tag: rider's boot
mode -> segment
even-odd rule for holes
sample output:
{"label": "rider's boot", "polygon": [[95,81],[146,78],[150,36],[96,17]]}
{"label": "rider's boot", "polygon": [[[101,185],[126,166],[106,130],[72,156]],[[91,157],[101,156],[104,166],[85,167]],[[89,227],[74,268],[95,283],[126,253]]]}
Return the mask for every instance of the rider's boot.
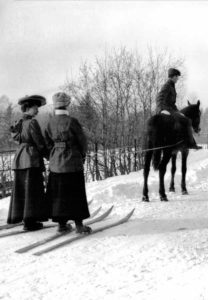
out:
{"label": "rider's boot", "polygon": [[202,147],[197,145],[197,144],[194,138],[192,133],[192,129],[190,125],[188,125],[187,128],[187,137],[186,142],[187,140],[186,144],[189,149],[193,149],[197,150],[202,149]]}

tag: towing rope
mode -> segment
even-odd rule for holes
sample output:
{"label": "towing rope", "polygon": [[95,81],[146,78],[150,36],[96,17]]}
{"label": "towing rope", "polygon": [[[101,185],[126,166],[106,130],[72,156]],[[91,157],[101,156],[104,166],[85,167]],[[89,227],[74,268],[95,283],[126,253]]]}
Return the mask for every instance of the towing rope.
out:
{"label": "towing rope", "polygon": [[174,147],[184,142],[183,141],[183,140],[180,141],[174,144],[165,146],[158,147],[147,149],[141,150],[141,152],[145,152],[157,150],[162,149]]}
{"label": "towing rope", "polygon": [[[182,142],[183,144],[183,140],[182,140],[178,142],[177,143],[165,146],[158,147],[147,149],[140,150],[136,151],[133,151],[133,154],[137,153],[141,153],[151,151],[162,149],[164,149],[174,147],[181,144]],[[85,156],[92,157],[96,157],[94,156],[101,154],[99,153],[95,154],[95,153],[93,154],[88,154]],[[111,158],[112,156],[116,156],[119,154],[117,153],[110,153]],[[117,148],[120,149],[125,149],[123,148]],[[114,151],[115,151],[115,149],[111,150]],[[102,153],[103,155],[103,152]]]}

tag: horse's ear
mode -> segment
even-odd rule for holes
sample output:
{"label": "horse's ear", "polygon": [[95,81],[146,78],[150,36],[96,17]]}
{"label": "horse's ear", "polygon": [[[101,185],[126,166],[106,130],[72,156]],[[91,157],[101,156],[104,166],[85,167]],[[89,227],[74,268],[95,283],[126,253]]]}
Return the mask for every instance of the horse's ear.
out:
{"label": "horse's ear", "polygon": [[188,101],[190,100],[187,100],[189,106],[192,104]]}
{"label": "horse's ear", "polygon": [[200,100],[198,100],[197,102],[198,108],[200,105]]}

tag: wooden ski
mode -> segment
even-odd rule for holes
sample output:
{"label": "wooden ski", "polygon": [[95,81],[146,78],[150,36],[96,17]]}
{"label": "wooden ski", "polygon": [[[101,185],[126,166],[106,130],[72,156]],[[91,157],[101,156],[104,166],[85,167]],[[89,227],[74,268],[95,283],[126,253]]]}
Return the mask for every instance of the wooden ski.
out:
{"label": "wooden ski", "polygon": [[[31,244],[25,247],[19,249],[14,252],[18,253],[24,253],[29,251],[39,246],[43,245],[47,243],[55,240],[61,237],[71,233],[72,232],[65,232],[61,233],[56,233],[53,235],[44,239]],[[113,208],[113,206],[110,208],[105,212],[101,215],[94,219],[89,220],[84,222],[85,225],[89,225],[102,221],[108,216],[109,216]]]}
{"label": "wooden ski", "polygon": [[97,233],[114,227],[122,224],[128,221],[133,214],[135,209],[134,209],[130,212],[124,217],[120,219],[119,220],[107,225],[104,225],[92,231],[92,233],[88,234],[76,234],[76,236],[74,236],[58,244],[51,246],[40,251],[34,253],[33,255],[40,256],[47,253],[62,247],[70,244],[75,241],[85,238]]}

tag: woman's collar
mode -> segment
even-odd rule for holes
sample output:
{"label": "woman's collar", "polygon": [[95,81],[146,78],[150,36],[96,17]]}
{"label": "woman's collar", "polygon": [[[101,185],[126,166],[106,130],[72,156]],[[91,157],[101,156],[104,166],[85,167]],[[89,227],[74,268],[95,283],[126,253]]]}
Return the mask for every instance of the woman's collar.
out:
{"label": "woman's collar", "polygon": [[32,119],[34,117],[32,115],[25,113],[23,115],[23,120]]}
{"label": "woman's collar", "polygon": [[56,109],[55,111],[55,115],[69,115],[69,112],[67,110],[63,109]]}

